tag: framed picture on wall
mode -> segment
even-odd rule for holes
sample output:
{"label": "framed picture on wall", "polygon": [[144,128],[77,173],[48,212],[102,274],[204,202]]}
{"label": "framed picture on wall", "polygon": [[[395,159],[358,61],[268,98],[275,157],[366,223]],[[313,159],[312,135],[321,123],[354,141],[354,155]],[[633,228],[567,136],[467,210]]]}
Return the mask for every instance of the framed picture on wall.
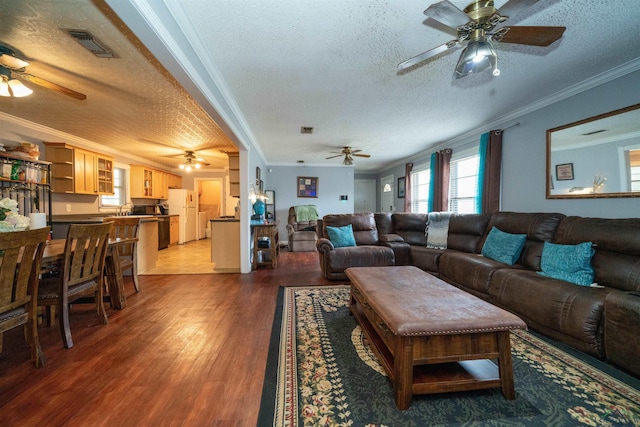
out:
{"label": "framed picture on wall", "polygon": [[406,186],[406,177],[401,177],[396,181],[398,181],[397,186],[397,192],[398,198],[405,198]]}
{"label": "framed picture on wall", "polygon": [[566,163],[564,164],[560,164],[556,165],[556,180],[560,181],[567,180],[574,180],[574,176],[573,163]]}
{"label": "framed picture on wall", "polygon": [[318,177],[297,177],[297,197],[318,198]]}

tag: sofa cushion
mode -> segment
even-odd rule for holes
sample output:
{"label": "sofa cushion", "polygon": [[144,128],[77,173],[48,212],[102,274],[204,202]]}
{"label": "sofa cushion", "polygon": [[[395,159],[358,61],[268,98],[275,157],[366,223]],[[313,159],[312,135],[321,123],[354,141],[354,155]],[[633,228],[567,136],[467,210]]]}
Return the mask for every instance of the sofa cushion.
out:
{"label": "sofa cushion", "polygon": [[592,262],[595,273],[594,281],[600,285],[627,291],[640,291],[640,218],[630,218],[612,219],[575,217],[565,217],[560,224],[552,243],[565,244],[575,244],[587,241],[594,242],[595,252]]}
{"label": "sofa cushion", "polygon": [[474,294],[475,295],[486,299],[488,293],[490,281],[493,273],[506,266],[502,263],[482,256],[478,254],[473,254],[447,249],[442,254],[439,258],[439,272],[440,278]]}
{"label": "sofa cushion", "polygon": [[373,213],[355,213],[353,214],[339,214],[325,215],[322,220],[322,224],[324,228],[322,235],[327,235],[326,230],[327,226],[339,227],[351,224],[356,243],[358,246],[363,245],[374,245],[378,243],[378,233]]}
{"label": "sofa cushion", "polygon": [[543,250],[541,260],[541,266],[542,270],[539,274],[561,280],[563,280],[583,286],[589,286],[593,283],[594,275],[594,271],[591,263],[591,259],[594,253],[591,242],[586,242],[575,245],[563,245],[544,242]]}
{"label": "sofa cushion", "polygon": [[605,297],[611,289],[576,286],[568,282],[542,276],[533,271],[523,269],[503,268],[493,274],[489,288],[490,301],[522,317],[530,327],[552,338],[568,344],[580,350],[599,357],[604,355],[602,324]]}
{"label": "sofa cushion", "polygon": [[482,248],[482,255],[491,259],[502,262],[509,265],[513,265],[518,259],[523,249],[526,238],[526,234],[513,234],[504,232],[493,226]]}
{"label": "sofa cushion", "polygon": [[400,236],[408,243],[411,245],[427,246],[427,239],[425,235],[425,229],[427,221],[427,214],[409,213],[394,213],[392,216],[393,234],[394,233]]}
{"label": "sofa cushion", "polygon": [[335,248],[344,247],[356,246],[355,238],[354,238],[352,225],[348,224],[349,225],[339,227],[326,226],[326,230],[330,240],[333,244]]}
{"label": "sofa cushion", "polygon": [[[531,270],[540,271],[540,260],[544,241],[552,241],[560,221],[566,216],[558,213],[531,213],[509,212],[498,212],[491,215],[488,226],[488,230],[495,227],[505,232],[515,234],[527,234],[527,239],[520,257],[517,263]],[[589,239],[584,239],[580,241],[585,241]]]}

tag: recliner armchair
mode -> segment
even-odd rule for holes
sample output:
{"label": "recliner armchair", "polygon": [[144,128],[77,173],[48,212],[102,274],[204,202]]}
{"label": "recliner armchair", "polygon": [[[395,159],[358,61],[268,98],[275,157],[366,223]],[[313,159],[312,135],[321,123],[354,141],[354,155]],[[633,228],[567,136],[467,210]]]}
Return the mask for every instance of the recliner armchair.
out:
{"label": "recliner armchair", "polygon": [[288,238],[288,247],[290,252],[312,252],[316,251],[317,233],[317,218],[304,221],[297,221],[296,208],[297,207],[293,206],[289,208],[288,219],[288,223],[286,226]]}

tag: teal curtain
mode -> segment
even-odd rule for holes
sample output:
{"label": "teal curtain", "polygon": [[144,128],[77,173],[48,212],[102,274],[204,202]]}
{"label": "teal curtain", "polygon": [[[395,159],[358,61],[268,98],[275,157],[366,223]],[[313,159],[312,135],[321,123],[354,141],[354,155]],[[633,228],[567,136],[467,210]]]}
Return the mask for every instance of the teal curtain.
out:
{"label": "teal curtain", "polygon": [[481,135],[480,139],[479,154],[478,175],[477,190],[475,200],[476,212],[480,214],[483,210],[483,204],[484,186],[486,166],[487,152],[489,144],[489,132],[488,132]]}

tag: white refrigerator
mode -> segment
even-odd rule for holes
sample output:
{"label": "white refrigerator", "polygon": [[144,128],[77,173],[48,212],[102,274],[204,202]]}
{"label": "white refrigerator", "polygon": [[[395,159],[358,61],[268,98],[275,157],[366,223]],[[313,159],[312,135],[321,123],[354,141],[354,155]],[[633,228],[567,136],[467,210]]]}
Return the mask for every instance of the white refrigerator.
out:
{"label": "white refrigerator", "polygon": [[197,196],[194,191],[182,189],[169,189],[169,196],[168,200],[169,206],[169,215],[179,214],[179,237],[178,244],[182,244],[196,239],[197,219],[196,207],[197,203]]}

